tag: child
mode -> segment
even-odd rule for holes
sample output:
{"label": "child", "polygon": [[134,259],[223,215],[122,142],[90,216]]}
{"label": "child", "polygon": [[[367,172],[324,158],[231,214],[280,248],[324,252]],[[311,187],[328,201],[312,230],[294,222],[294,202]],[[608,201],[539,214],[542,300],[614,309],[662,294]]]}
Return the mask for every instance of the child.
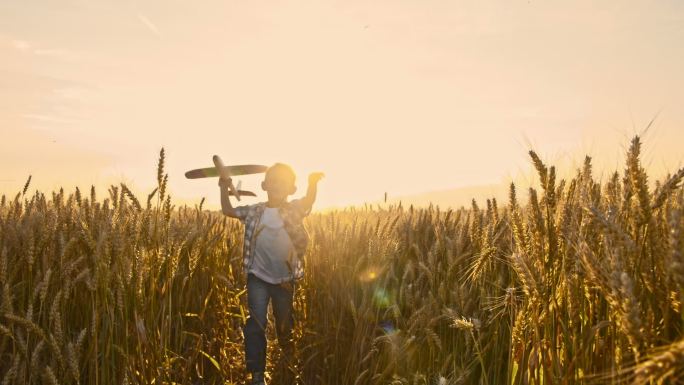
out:
{"label": "child", "polygon": [[296,191],[295,174],[290,166],[281,163],[277,163],[267,169],[261,188],[267,192],[268,201],[250,205],[246,205],[233,208],[228,198],[230,179],[220,178],[222,212],[226,215],[238,219],[245,224],[245,235],[243,249],[243,257],[244,269],[247,275],[247,293],[249,312],[249,317],[243,331],[247,369],[252,373],[252,385],[265,385],[266,338],[265,333],[268,303],[271,299],[275,318],[277,335],[284,357],[292,356],[293,352],[292,332],[293,326],[293,283],[303,276],[302,261],[309,239],[303,224],[304,217],[309,214],[316,197],[318,183],[323,176],[322,172],[309,174],[309,183],[307,193],[304,198],[288,202],[287,197]]}

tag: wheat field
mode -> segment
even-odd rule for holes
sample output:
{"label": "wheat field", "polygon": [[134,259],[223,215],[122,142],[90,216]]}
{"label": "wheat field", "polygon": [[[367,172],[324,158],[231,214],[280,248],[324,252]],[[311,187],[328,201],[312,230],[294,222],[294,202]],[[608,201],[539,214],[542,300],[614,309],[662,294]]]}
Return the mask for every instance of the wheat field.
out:
{"label": "wheat field", "polygon": [[[313,241],[306,256],[306,276],[296,288],[296,356],[280,358],[273,329],[268,329],[271,384],[413,384],[672,384],[684,382],[684,354],[682,292],[684,285],[684,191],[680,185],[684,168],[653,184],[640,162],[640,138],[633,138],[623,170],[600,182],[593,174],[590,157],[570,180],[557,180],[555,167],[545,165],[534,152],[529,152],[540,181],[538,188],[520,192],[512,184],[508,203],[492,200],[457,210],[377,205],[310,215],[306,224]],[[244,384],[242,330],[247,314],[241,256],[241,223],[201,207],[176,207],[169,196],[162,149],[157,170],[158,187],[146,197],[136,197],[126,185],[110,186],[104,198],[78,191],[28,194],[30,182],[14,197],[1,196],[0,213],[0,384]]]}

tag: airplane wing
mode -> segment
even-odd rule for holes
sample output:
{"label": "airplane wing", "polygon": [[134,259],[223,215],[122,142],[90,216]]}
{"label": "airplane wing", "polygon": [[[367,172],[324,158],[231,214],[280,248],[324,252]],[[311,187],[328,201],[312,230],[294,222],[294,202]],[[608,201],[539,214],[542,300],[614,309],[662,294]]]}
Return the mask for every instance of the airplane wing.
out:
{"label": "airplane wing", "polygon": [[[242,190],[237,190],[239,195],[242,196],[246,196],[255,197],[257,196],[254,192]],[[234,196],[235,194],[231,191],[229,191],[229,195]]]}
{"label": "airplane wing", "polygon": [[237,187],[235,189],[235,195],[237,200],[240,201],[240,195],[241,197],[240,190],[241,192],[242,180],[238,181]]}
{"label": "airplane wing", "polygon": [[[232,166],[224,166],[224,168],[228,173],[229,175],[234,176],[247,175],[251,174],[264,173],[268,167],[263,165],[234,165]],[[209,167],[207,168],[195,169],[185,173],[186,178],[191,179],[214,177],[218,177],[218,170],[214,167]]]}

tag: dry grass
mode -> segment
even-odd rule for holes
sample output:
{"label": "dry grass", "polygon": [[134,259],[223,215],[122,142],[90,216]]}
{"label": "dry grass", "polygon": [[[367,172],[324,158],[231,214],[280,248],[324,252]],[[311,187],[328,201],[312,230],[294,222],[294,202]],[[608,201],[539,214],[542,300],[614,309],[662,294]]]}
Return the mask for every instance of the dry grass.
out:
{"label": "dry grass", "polygon": [[[640,140],[632,140],[624,175],[615,174],[603,185],[593,178],[590,158],[571,180],[556,181],[555,168],[546,166],[534,152],[530,154],[542,181],[539,191],[531,190],[527,205],[519,203],[514,185],[505,208],[492,199],[483,210],[474,202],[470,209],[451,210],[380,207],[311,215],[306,222],[313,241],[306,259],[306,276],[297,290],[297,353],[275,367],[279,354],[270,328],[269,364],[276,384],[292,383],[285,374],[289,365],[300,384],[646,384],[679,383],[684,373],[682,296],[684,281],[684,193],[680,185],[684,170],[679,170],[652,191],[639,160]],[[197,208],[173,206],[167,192],[163,149],[157,172],[158,186],[142,204],[126,185],[112,186],[106,199],[97,200],[94,187],[86,198],[79,191],[28,194],[30,179],[14,199],[3,196],[0,205],[0,380],[2,384],[104,384],[197,383],[236,384],[244,382],[241,327],[247,315],[241,257],[242,229],[238,222]]]}

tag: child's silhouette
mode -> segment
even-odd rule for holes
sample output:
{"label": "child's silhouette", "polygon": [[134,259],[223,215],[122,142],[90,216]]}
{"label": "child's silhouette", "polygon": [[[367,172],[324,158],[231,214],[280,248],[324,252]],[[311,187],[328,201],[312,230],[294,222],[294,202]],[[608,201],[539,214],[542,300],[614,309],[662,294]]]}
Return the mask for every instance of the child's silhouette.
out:
{"label": "child's silhouette", "polygon": [[252,385],[265,385],[266,341],[265,333],[268,302],[272,299],[278,339],[285,358],[290,358],[293,353],[292,330],[294,325],[292,306],[294,290],[292,284],[303,276],[302,259],[309,241],[308,235],[303,225],[303,218],[309,214],[316,197],[318,183],[323,176],[322,172],[309,174],[307,195],[302,198],[288,202],[286,198],[296,192],[295,174],[290,166],[277,162],[267,170],[261,186],[268,196],[267,202],[235,207],[230,204],[228,187],[231,179],[220,178],[222,211],[225,215],[239,219],[245,226],[245,235],[243,249],[244,270],[247,275],[247,289],[249,317],[243,331],[244,335],[247,370],[252,373]]}

